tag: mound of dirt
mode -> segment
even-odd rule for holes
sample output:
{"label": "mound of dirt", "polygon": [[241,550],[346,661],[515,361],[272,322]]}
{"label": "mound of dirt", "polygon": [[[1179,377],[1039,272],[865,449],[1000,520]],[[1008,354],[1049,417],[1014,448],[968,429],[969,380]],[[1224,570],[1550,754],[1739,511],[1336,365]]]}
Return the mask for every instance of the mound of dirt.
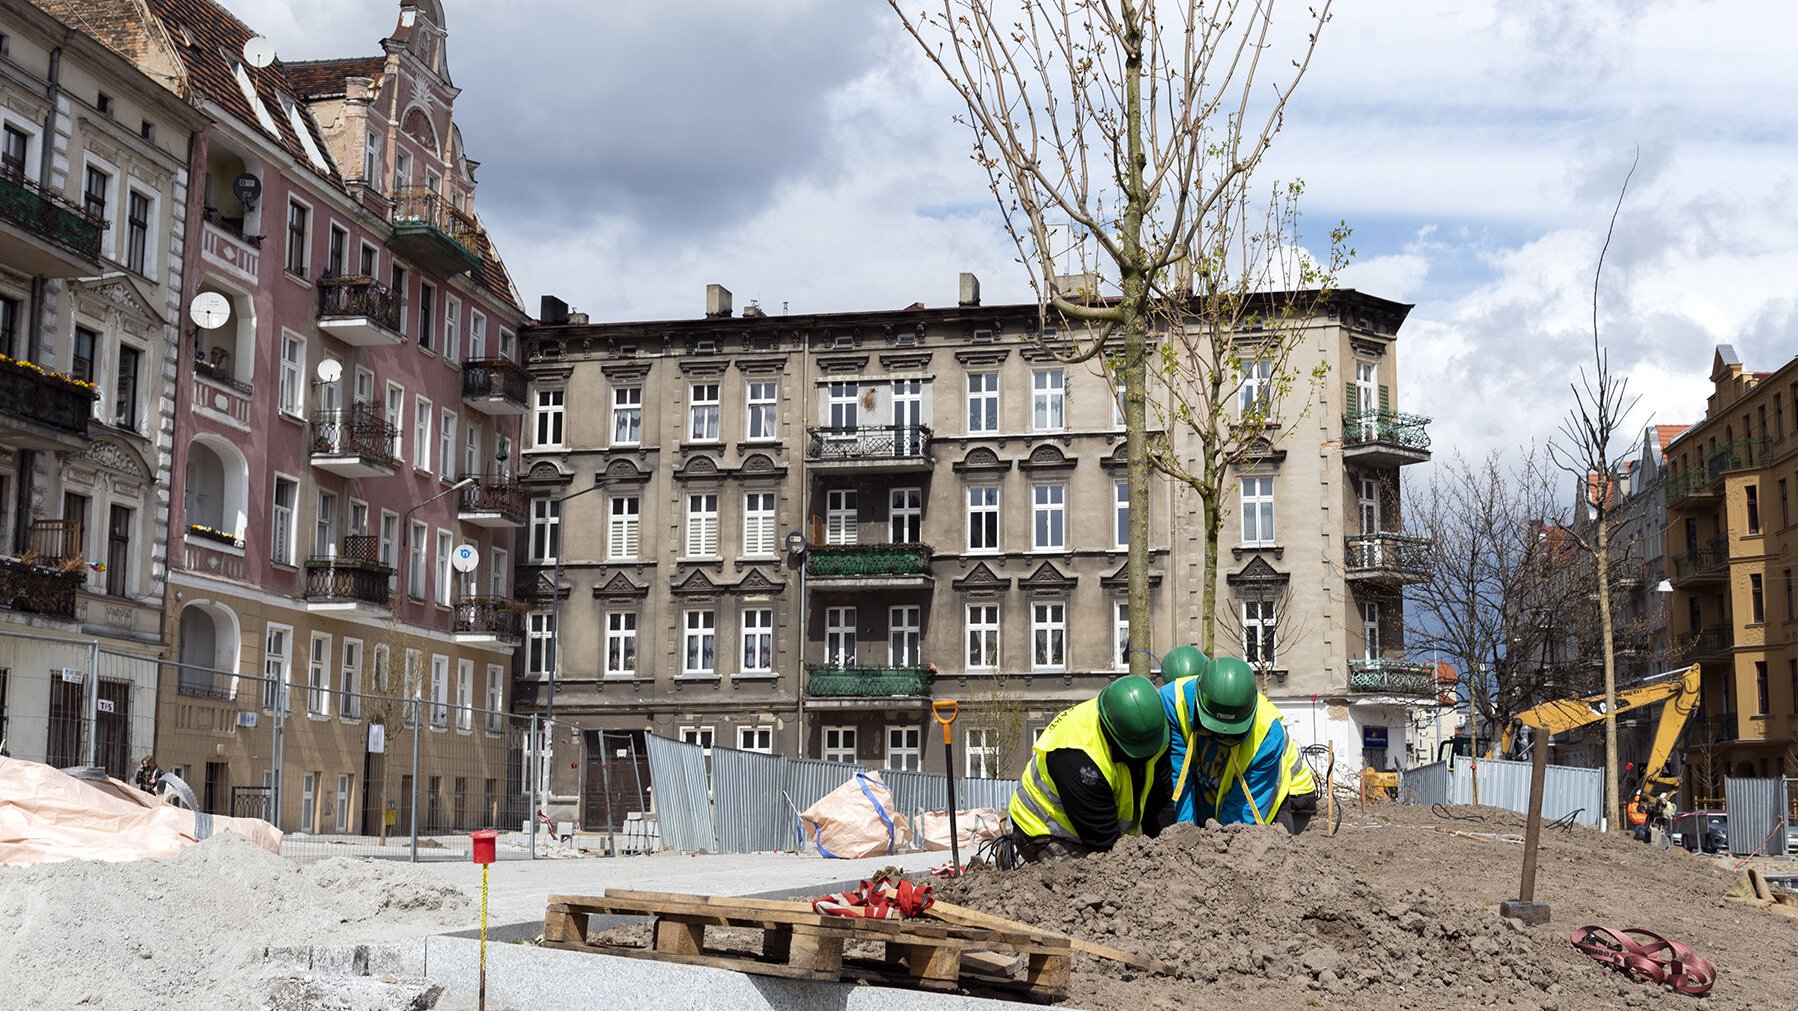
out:
{"label": "mound of dirt", "polygon": [[1353,812],[1335,838],[1316,830],[1295,838],[1276,828],[1175,826],[1156,839],[1127,837],[1112,853],[1009,872],[981,872],[941,886],[943,898],[999,915],[1170,961],[1182,971],[1180,980],[1134,973],[1114,964],[1078,957],[1069,1005],[1097,1009],[1229,1008],[1233,1011],[1285,1011],[1297,1008],[1439,1011],[1484,1006],[1553,1011],[1606,1007],[1692,1007],[1692,998],[1628,980],[1577,953],[1568,942],[1569,931],[1588,922],[1648,929],[1685,942],[1719,967],[1719,982],[1702,1006],[1713,1009],[1791,1007],[1798,969],[1767,954],[1798,947],[1798,921],[1722,902],[1731,876],[1712,862],[1581,829],[1545,833],[1536,897],[1552,904],[1552,924],[1527,929],[1498,917],[1497,902],[1517,895],[1523,818],[1494,808],[1455,808],[1440,818],[1426,809],[1390,806]]}

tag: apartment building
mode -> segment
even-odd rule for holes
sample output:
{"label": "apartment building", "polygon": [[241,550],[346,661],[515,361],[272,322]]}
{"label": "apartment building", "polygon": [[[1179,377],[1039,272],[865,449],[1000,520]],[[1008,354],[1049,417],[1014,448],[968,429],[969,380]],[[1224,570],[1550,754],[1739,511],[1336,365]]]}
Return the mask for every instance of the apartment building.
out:
{"label": "apartment building", "polygon": [[[770,317],[753,304],[736,313],[727,289],[708,287],[704,314],[688,320],[593,324],[550,297],[524,335],[533,404],[520,470],[532,502],[517,584],[531,606],[517,700],[521,711],[548,712],[590,736],[656,734],[706,745],[852,761],[898,769],[942,769],[943,753],[927,709],[934,698],[959,700],[957,773],[1006,776],[1047,720],[1124,671],[1127,502],[1121,418],[1108,378],[1043,351],[1036,305],[982,306],[974,277],[964,274],[954,306]],[[1402,589],[1425,572],[1427,544],[1402,533],[1399,470],[1429,456],[1425,419],[1397,414],[1395,334],[1409,307],[1344,291],[1307,327],[1301,372],[1326,359],[1338,371],[1318,394],[1323,406],[1288,427],[1278,447],[1238,473],[1240,497],[1224,527],[1221,636],[1255,661],[1307,740],[1338,739],[1380,766],[1403,754],[1410,712],[1436,703],[1435,668],[1404,657]],[[1151,498],[1152,638],[1156,652],[1197,637],[1201,545],[1192,497],[1157,477]],[[557,808],[603,822],[598,764],[585,772],[552,761]]]}
{"label": "apartment building", "polygon": [[198,113],[77,26],[29,3],[5,0],[0,3],[0,737],[12,755],[64,766],[94,763],[123,778],[150,747],[159,686],[154,661],[161,649],[169,499],[160,481],[171,463],[184,256],[189,140],[203,122]]}
{"label": "apartment building", "polygon": [[1666,554],[1672,563],[1671,621],[1680,658],[1703,664],[1703,701],[1686,738],[1685,795],[1694,807],[1721,800],[1725,776],[1798,775],[1798,616],[1793,575],[1798,568],[1798,532],[1792,499],[1798,492],[1798,358],[1766,373],[1747,370],[1730,345],[1716,347],[1710,377],[1713,387],[1704,417],[1668,445]]}
{"label": "apartment building", "polygon": [[[184,773],[207,810],[263,814],[291,831],[375,833],[392,798],[410,794],[409,769],[388,768],[386,739],[421,717],[425,751],[457,763],[455,776],[432,775],[420,811],[429,832],[489,824],[496,791],[509,790],[511,741],[501,713],[520,626],[511,595],[513,537],[525,514],[511,466],[529,380],[517,362],[516,331],[526,316],[474,210],[475,177],[454,122],[443,9],[431,0],[405,0],[379,56],[285,64],[268,41],[210,0],[149,0],[80,6],[144,65],[173,68],[162,79],[210,120],[193,142],[185,247],[189,252],[170,491],[169,592],[164,630],[174,660],[164,666],[157,749],[162,767]],[[466,572],[451,563],[466,547],[479,562]],[[409,805],[402,804],[397,831],[408,830]]]}

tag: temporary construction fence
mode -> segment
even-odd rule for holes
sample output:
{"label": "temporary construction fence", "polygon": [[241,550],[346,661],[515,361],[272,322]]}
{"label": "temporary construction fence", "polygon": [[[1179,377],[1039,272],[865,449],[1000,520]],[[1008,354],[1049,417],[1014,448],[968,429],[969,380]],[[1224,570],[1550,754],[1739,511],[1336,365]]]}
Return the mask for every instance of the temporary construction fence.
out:
{"label": "temporary construction fence", "polygon": [[[1401,802],[1416,804],[1473,804],[1477,776],[1479,803],[1520,812],[1529,810],[1531,762],[1521,761],[1461,758],[1453,762],[1430,763],[1401,773],[1399,795]],[[1571,816],[1574,823],[1597,828],[1604,809],[1602,770],[1555,765],[1546,766],[1542,814],[1553,821]]]}
{"label": "temporary construction fence", "polygon": [[1725,779],[1728,846],[1731,853],[1741,855],[1785,856],[1788,852],[1788,787],[1786,778],[1740,778],[1730,777]]}
{"label": "temporary construction fence", "polygon": [[[662,845],[682,851],[732,853],[800,850],[807,845],[798,814],[864,770],[857,764],[787,757],[700,746],[651,736],[646,741]],[[880,770],[897,812],[910,817],[948,807],[948,784],[945,775],[901,770]],[[956,779],[956,805],[963,809],[988,807],[1005,810],[1017,785],[1017,780]]]}

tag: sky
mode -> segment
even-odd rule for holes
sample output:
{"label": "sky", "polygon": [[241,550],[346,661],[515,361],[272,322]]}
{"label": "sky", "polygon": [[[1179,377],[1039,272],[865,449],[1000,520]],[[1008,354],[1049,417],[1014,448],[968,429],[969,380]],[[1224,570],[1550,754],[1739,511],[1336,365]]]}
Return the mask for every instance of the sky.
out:
{"label": "sky", "polygon": [[[1598,326],[1613,368],[1639,397],[1628,425],[1691,423],[1702,415],[1715,345],[1732,344],[1749,370],[1774,370],[1797,353],[1798,113],[1786,49],[1798,32],[1798,5],[1760,0],[1512,0],[1508,2],[1369,0],[1339,3],[1262,172],[1267,181],[1303,179],[1306,232],[1347,222],[1358,254],[1342,284],[1415,306],[1399,335],[1399,409],[1431,416],[1435,452],[1477,456],[1550,440],[1572,404],[1570,385],[1592,358],[1593,272],[1624,174],[1640,152],[1599,285]],[[774,314],[951,304],[960,271],[976,272],[989,305],[1032,298],[948,89],[880,0],[445,0],[456,118],[478,171],[477,207],[533,313],[540,294],[556,294],[598,322],[699,317],[708,282]],[[372,54],[397,19],[397,0],[225,0],[288,60]],[[1305,6],[1289,0],[1280,17],[1289,28]]]}

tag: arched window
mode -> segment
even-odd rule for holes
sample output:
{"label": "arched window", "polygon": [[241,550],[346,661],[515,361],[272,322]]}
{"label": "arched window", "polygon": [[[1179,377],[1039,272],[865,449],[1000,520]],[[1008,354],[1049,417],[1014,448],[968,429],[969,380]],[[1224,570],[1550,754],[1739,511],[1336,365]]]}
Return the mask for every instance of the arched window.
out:
{"label": "arched window", "polygon": [[240,629],[236,614],[224,605],[198,600],[185,606],[181,612],[176,646],[178,667],[178,694],[199,697],[229,699],[233,697],[239,649]]}
{"label": "arched window", "polygon": [[210,434],[203,434],[196,437],[188,452],[185,470],[184,515],[190,534],[212,541],[236,542],[239,547],[247,525],[248,464],[241,451],[226,440]]}

